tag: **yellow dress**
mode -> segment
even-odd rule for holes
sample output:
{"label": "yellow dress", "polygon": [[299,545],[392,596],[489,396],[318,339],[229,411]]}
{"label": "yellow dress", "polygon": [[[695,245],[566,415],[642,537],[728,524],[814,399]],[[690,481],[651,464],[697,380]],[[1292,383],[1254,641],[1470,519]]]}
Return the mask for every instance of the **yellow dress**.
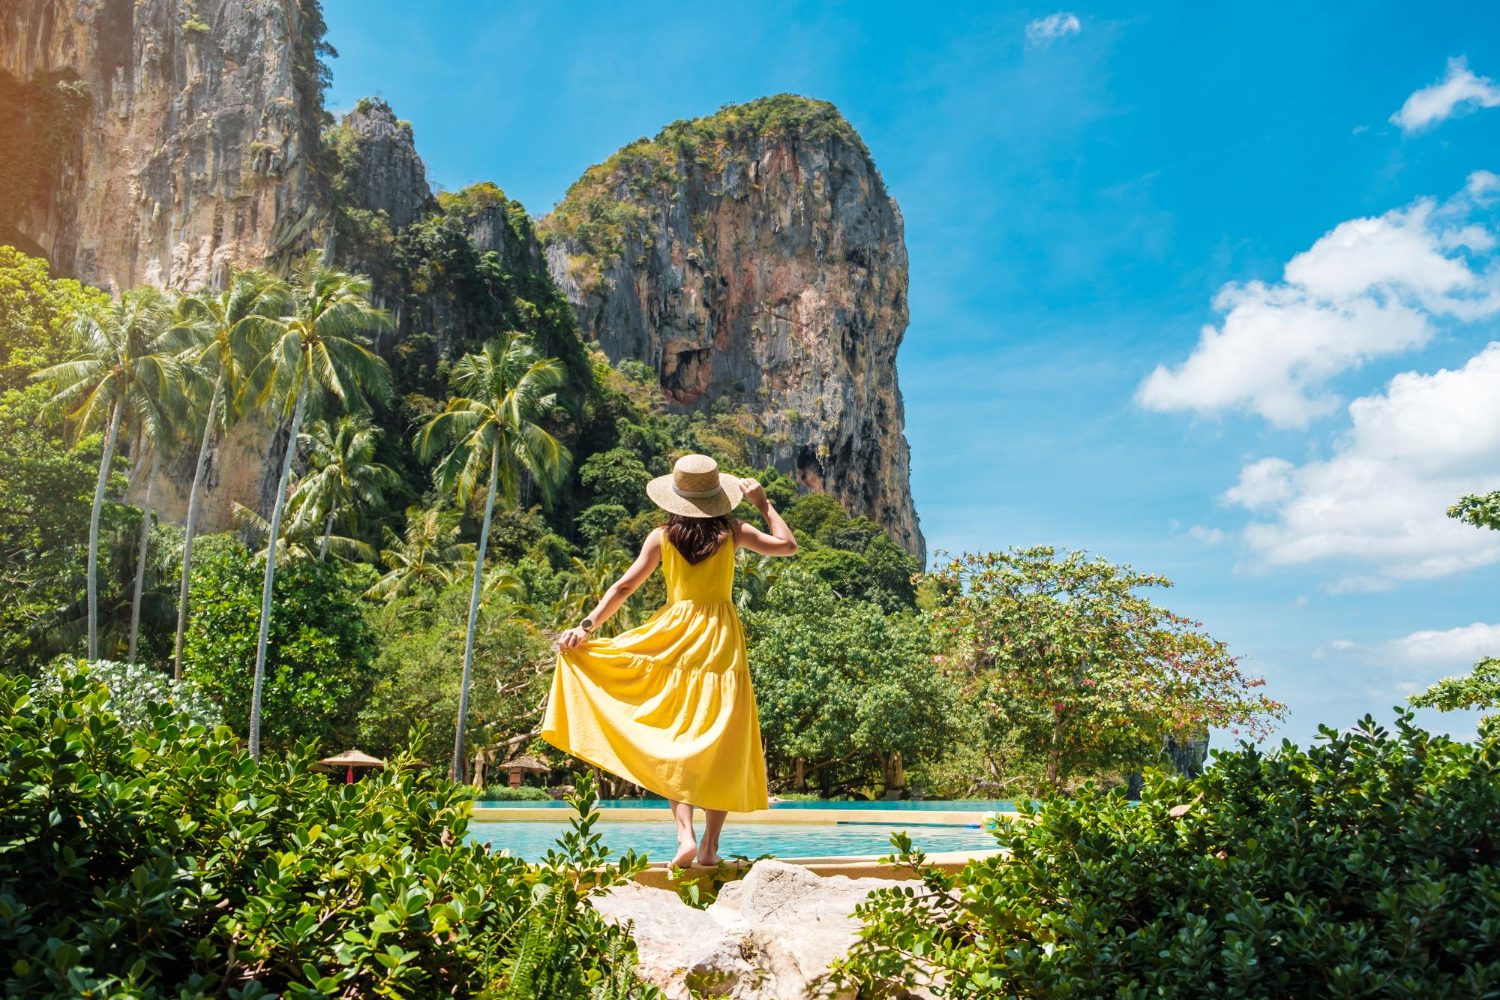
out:
{"label": "yellow dress", "polygon": [[742,627],[732,600],[734,547],[732,539],[694,566],[662,534],[660,549],[669,602],[646,623],[611,639],[594,638],[559,654],[541,735],[553,746],[663,796],[709,809],[745,811],[767,807],[766,775],[758,720]]}

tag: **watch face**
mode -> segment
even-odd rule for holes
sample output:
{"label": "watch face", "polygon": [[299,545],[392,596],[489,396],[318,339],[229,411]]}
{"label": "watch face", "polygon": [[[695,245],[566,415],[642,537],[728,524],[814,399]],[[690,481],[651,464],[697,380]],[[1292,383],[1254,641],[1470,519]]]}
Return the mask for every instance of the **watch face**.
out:
{"label": "watch face", "polygon": [[586,618],[581,622],[581,627],[586,630],[591,630],[594,626],[592,619]]}

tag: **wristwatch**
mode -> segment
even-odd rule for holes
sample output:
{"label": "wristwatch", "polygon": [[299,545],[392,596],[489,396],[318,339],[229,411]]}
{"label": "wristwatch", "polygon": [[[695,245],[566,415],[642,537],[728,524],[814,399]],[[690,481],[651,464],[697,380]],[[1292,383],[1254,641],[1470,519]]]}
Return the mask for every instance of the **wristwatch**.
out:
{"label": "wristwatch", "polygon": [[586,633],[592,634],[596,628],[594,621],[590,618],[585,617],[582,621],[579,627],[583,629]]}

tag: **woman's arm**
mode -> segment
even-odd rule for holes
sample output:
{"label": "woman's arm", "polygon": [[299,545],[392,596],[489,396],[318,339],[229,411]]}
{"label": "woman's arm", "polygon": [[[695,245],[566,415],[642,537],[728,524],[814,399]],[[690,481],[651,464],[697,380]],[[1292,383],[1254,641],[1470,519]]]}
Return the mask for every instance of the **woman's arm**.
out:
{"label": "woman's arm", "polygon": [[[608,588],[599,602],[587,617],[595,630],[611,617],[631,594],[655,571],[661,560],[661,543],[659,531],[652,531],[646,539],[636,560],[618,580]],[[556,644],[559,648],[567,649],[575,647],[588,638],[592,634],[580,625],[563,631],[557,638]]]}
{"label": "woman's arm", "polygon": [[745,499],[753,504],[765,518],[772,532],[768,534],[745,522],[735,520],[733,528],[736,545],[764,555],[777,556],[792,556],[798,551],[798,544],[791,530],[769,501],[761,484],[753,479],[741,479]]}

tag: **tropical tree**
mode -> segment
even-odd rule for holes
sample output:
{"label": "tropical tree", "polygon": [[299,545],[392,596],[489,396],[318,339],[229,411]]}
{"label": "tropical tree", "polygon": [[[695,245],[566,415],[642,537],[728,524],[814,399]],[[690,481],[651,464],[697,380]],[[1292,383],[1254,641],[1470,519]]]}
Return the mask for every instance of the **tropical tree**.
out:
{"label": "tropical tree", "polygon": [[91,512],[87,561],[87,636],[88,659],[98,659],[98,546],[100,515],[121,427],[127,416],[150,436],[162,434],[172,419],[161,407],[173,395],[170,387],[181,382],[181,366],[163,340],[170,319],[170,300],[160,291],[149,287],[126,292],[117,302],[82,310],[73,325],[78,354],[72,359],[39,371],[33,377],[54,386],[53,405],[67,410],[76,438],[103,428],[104,442]]}
{"label": "tropical tree", "polygon": [[392,601],[408,597],[424,588],[440,589],[451,583],[460,565],[474,558],[475,545],[457,541],[461,518],[459,511],[410,507],[404,537],[396,535],[388,526],[385,530],[387,548],[381,550],[380,557],[388,571],[365,593],[368,597]]}
{"label": "tropical tree", "polygon": [[390,373],[385,363],[366,346],[365,333],[390,328],[389,316],[369,303],[370,280],[324,266],[321,255],[311,253],[299,264],[290,285],[290,311],[251,332],[261,358],[246,378],[255,406],[267,406],[276,419],[289,419],[287,443],[267,532],[267,553],[250,711],[249,748],[253,757],[260,756],[261,701],[271,617],[271,605],[277,560],[273,552],[278,540],[304,413],[336,401],[346,409],[358,411],[366,406],[366,396],[383,401],[390,393]]}
{"label": "tropical tree", "polygon": [[178,321],[172,333],[182,345],[181,357],[190,376],[188,382],[202,415],[197,458],[189,496],[184,533],[178,615],[173,658],[173,679],[181,680],[184,642],[188,623],[192,555],[203,484],[213,445],[243,415],[242,398],[248,372],[256,366],[255,347],[265,341],[251,334],[264,333],[271,318],[280,314],[286,301],[286,286],[265,272],[259,270],[233,273],[226,288],[218,291],[206,289],[183,296],[178,303]]}
{"label": "tropical tree", "polygon": [[[375,563],[378,558],[375,548],[361,539],[338,535],[324,535],[319,521],[291,519],[281,521],[274,551],[278,565],[305,560],[322,561],[329,553],[339,560],[348,562]],[[235,526],[247,543],[257,547],[255,561],[264,560],[269,550],[270,522],[252,509],[236,502],[232,506],[232,515]]]}
{"label": "tropical tree", "polygon": [[966,555],[932,574],[939,605],[933,610],[934,624],[954,640],[955,671],[965,680],[970,699],[987,710],[990,741],[1018,732],[1044,766],[1047,785],[1057,791],[1077,772],[1136,769],[1157,762],[1168,737],[1195,736],[1216,725],[1260,733],[1284,708],[1257,691],[1264,681],[1243,674],[1225,645],[1205,634],[1201,624],[1155,605],[1141,590],[1170,585],[1168,580],[1075,551],[1061,556],[1048,546]]}
{"label": "tropical tree", "polygon": [[464,740],[475,631],[483,579],[485,555],[497,494],[511,507],[515,504],[522,473],[530,477],[548,501],[571,467],[571,453],[540,423],[556,403],[554,391],[564,380],[564,367],[556,358],[543,358],[525,335],[510,331],[488,342],[479,353],[466,355],[455,365],[450,379],[454,392],[443,411],[427,422],[415,436],[414,446],[419,459],[429,462],[447,448],[434,469],[434,481],[441,491],[456,489],[461,503],[468,503],[481,483],[486,489],[485,510],[475,558],[451,773],[455,780],[465,780]]}
{"label": "tropical tree", "polygon": [[[1444,678],[1423,691],[1410,697],[1409,702],[1416,707],[1431,707],[1443,711],[1474,709],[1488,710],[1500,707],[1500,657],[1488,656],[1480,660],[1469,675]],[[1466,494],[1447,511],[1448,516],[1479,528],[1500,530],[1500,490],[1483,495]],[[1480,718],[1480,734],[1500,733],[1500,716],[1489,714]]]}
{"label": "tropical tree", "polygon": [[[570,559],[572,571],[566,578],[561,595],[552,610],[552,624],[557,627],[567,623],[575,623],[582,618],[614,580],[618,579],[633,562],[633,556],[616,542],[595,547],[587,561],[575,556]],[[633,628],[639,616],[639,592],[631,595],[605,626],[609,634],[616,634],[617,630]]]}
{"label": "tropical tree", "polygon": [[396,472],[374,459],[381,432],[365,414],[346,415],[331,421],[321,420],[313,424],[311,430],[300,435],[300,441],[310,472],[299,480],[289,501],[295,523],[321,520],[322,540],[318,558],[325,558],[336,520],[345,515],[351,529],[357,529],[361,512],[384,504],[384,490],[400,483]]}
{"label": "tropical tree", "polygon": [[137,651],[140,617],[145,585],[145,581],[152,522],[151,518],[155,484],[161,452],[161,444],[149,446],[150,462],[144,468],[145,490],[141,506],[142,517],[134,575],[126,663],[134,664]]}

